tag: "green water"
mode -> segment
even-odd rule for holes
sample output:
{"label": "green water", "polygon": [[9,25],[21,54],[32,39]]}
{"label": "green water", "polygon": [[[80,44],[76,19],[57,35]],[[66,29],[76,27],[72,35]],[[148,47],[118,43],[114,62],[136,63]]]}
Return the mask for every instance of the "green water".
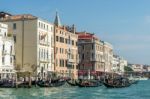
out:
{"label": "green water", "polygon": [[41,88],[37,87],[29,89],[22,89],[24,88],[18,89],[0,89],[0,99],[150,99],[150,88],[149,83],[150,85],[150,80],[146,80],[148,81],[141,81],[137,84],[131,86],[127,88],[111,89],[109,89],[104,86],[93,88],[86,88],[72,87],[68,85],[63,86],[58,88]]}

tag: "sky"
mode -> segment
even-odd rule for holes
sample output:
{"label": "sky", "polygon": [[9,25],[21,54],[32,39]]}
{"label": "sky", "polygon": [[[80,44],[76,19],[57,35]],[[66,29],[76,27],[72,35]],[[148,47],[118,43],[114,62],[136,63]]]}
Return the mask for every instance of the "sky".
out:
{"label": "sky", "polygon": [[68,25],[76,24],[75,25],[78,31],[85,31],[89,32],[94,33],[102,40],[106,41],[112,44],[114,49],[114,53],[120,55],[130,63],[141,64],[150,64],[150,8],[149,3],[150,5],[150,0],[0,0],[0,11],[4,11],[8,12],[12,14],[32,14],[48,21],[53,22],[55,16],[56,10],[59,14],[60,20],[61,20],[61,24]]}

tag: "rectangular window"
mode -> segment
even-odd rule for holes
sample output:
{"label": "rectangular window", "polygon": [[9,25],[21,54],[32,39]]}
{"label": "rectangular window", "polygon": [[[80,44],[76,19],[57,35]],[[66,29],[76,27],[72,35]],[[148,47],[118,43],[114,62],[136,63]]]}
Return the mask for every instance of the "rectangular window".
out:
{"label": "rectangular window", "polygon": [[92,44],[92,51],[94,48],[94,44]]}
{"label": "rectangular window", "polygon": [[72,40],[72,45],[74,45],[74,40]]}
{"label": "rectangular window", "polygon": [[4,65],[5,61],[5,57],[2,57],[2,65]]}
{"label": "rectangular window", "polygon": [[16,44],[16,36],[13,36],[14,41]]}
{"label": "rectangular window", "polygon": [[13,29],[16,30],[16,23],[13,23]]}
{"label": "rectangular window", "polygon": [[48,63],[47,65],[47,70],[48,68]]}
{"label": "rectangular window", "polygon": [[84,49],[84,44],[82,47],[83,51]]}
{"label": "rectangular window", "polygon": [[7,32],[4,33],[5,37],[7,36],[6,33]]}
{"label": "rectangular window", "polygon": [[12,55],[12,46],[10,46],[10,52]]}
{"label": "rectangular window", "polygon": [[44,66],[44,70],[45,68],[45,64],[43,64]]}
{"label": "rectangular window", "polygon": [[82,54],[82,60],[84,60],[84,54]]}
{"label": "rectangular window", "polygon": [[66,38],[65,41],[66,45],[68,42],[68,40]]}
{"label": "rectangular window", "polygon": [[58,38],[60,37],[56,36],[56,41],[60,41],[59,40]]}
{"label": "rectangular window", "polygon": [[59,61],[59,65],[61,68],[61,58]]}
{"label": "rectangular window", "polygon": [[44,30],[45,28],[45,23],[44,25]]}
{"label": "rectangular window", "polygon": [[39,29],[40,27],[40,21],[39,23]]}
{"label": "rectangular window", "polygon": [[78,42],[76,42],[76,46],[78,46]]}
{"label": "rectangular window", "polygon": [[64,43],[64,38],[62,37],[60,37],[60,42],[63,43]]}
{"label": "rectangular window", "polygon": [[12,65],[12,57],[10,57],[10,62]]}
{"label": "rectangular window", "polygon": [[5,49],[5,45],[3,43],[3,52]]}
{"label": "rectangular window", "polygon": [[14,55],[13,59],[16,60],[16,57]]}
{"label": "rectangular window", "polygon": [[94,59],[94,54],[92,52],[92,59]]}

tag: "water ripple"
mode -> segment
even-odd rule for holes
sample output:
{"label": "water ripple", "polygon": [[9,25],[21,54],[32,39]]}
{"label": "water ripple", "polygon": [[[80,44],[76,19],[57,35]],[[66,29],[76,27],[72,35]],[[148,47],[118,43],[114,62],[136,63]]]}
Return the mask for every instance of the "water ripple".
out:
{"label": "water ripple", "polygon": [[82,88],[76,87],[64,86],[57,88],[41,88],[37,87],[28,89],[29,88],[25,89],[21,88],[17,89],[5,89],[1,88],[0,91],[0,99],[150,99],[150,93],[149,95],[150,89],[150,85],[149,87],[150,80],[146,81],[142,81],[137,84],[131,86],[127,88],[109,89],[103,86],[95,88]]}

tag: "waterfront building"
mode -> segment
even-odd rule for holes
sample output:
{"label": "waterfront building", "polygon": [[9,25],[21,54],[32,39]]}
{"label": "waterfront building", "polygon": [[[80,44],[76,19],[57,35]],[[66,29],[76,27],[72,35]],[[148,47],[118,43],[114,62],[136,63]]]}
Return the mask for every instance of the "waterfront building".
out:
{"label": "waterfront building", "polygon": [[113,63],[112,65],[113,59],[113,47],[110,43],[106,42],[103,42],[104,49],[103,53],[104,57],[103,55],[104,59],[105,63],[104,61],[105,64],[105,72],[112,72],[112,67]]}
{"label": "waterfront building", "polygon": [[9,29],[9,33],[13,36],[15,44],[15,52],[16,70],[29,71],[36,73],[34,74],[43,77],[47,77],[48,75],[49,74],[54,71],[53,62],[54,64],[54,60],[53,58],[54,56],[53,51],[54,53],[53,46],[54,46],[53,37],[54,28],[53,24],[49,23],[48,21],[44,20],[32,15],[28,14],[16,15],[12,15],[7,13],[1,12],[0,15],[0,21],[8,25]]}
{"label": "waterfront building", "polygon": [[[82,79],[84,75],[85,80],[87,77],[88,79],[92,77],[97,74],[97,75],[101,73],[102,72],[104,72],[106,67],[105,66],[106,62],[105,64],[104,55],[103,57],[104,50],[106,46],[104,46],[104,42],[103,41],[99,41],[101,40],[94,35],[95,34],[84,32],[76,32],[77,35],[78,33],[78,45],[79,59],[79,63],[78,67],[79,71],[79,75]],[[89,72],[91,76],[89,78]]]}
{"label": "waterfront building", "polygon": [[13,38],[11,37],[7,37],[9,36],[8,33],[8,26],[6,24],[0,23],[0,79],[7,78],[11,78],[13,77],[15,73],[14,66],[14,57],[15,59],[14,54],[15,54],[14,49],[14,45]]}
{"label": "waterfront building", "polygon": [[116,73],[120,72],[119,60],[119,56],[117,55],[113,55],[113,62],[112,71]]}
{"label": "waterfront building", "polygon": [[150,72],[150,66],[148,64],[147,68],[147,72]]}
{"label": "waterfront building", "polygon": [[60,76],[75,78],[75,80],[78,76],[77,73],[78,57],[78,47],[77,45],[78,35],[75,34],[75,30],[76,31],[74,24],[72,27],[67,26],[63,26],[61,25],[59,17],[57,13],[56,14],[55,20],[54,22],[55,28],[54,33],[55,41],[54,46],[55,44],[55,64],[54,69],[56,73]]}
{"label": "waterfront building", "polygon": [[131,67],[134,72],[143,72],[143,65],[141,64],[132,64]]}
{"label": "waterfront building", "polygon": [[128,66],[127,60],[126,60],[123,58],[117,55],[113,55],[113,62],[112,71],[116,73],[121,73],[119,74],[124,73],[124,67],[127,66]]}
{"label": "waterfront building", "polygon": [[128,65],[128,64],[127,60],[126,60],[122,58],[120,58],[120,73],[124,73],[124,67]]}

